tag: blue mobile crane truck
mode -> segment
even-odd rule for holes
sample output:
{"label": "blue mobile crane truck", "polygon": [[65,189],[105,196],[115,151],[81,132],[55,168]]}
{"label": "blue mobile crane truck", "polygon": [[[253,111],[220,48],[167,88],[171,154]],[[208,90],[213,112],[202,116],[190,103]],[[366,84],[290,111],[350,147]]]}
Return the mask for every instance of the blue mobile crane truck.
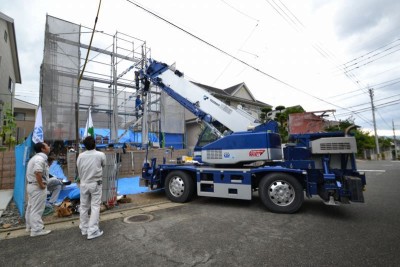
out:
{"label": "blue mobile crane truck", "polygon": [[[251,200],[254,192],[258,192],[259,198],[268,210],[278,213],[293,213],[299,210],[304,200],[304,194],[309,198],[317,195],[328,205],[347,204],[353,202],[364,202],[363,192],[366,185],[365,174],[357,171],[355,155],[357,150],[355,137],[350,135],[350,127],[344,132],[327,132],[289,135],[289,144],[282,146],[277,123],[273,121],[261,123],[239,107],[236,109],[225,104],[206,91],[185,79],[182,73],[165,64],[150,59],[148,66],[142,73],[148,88],[149,82],[160,88],[204,122],[207,126],[198,143],[194,150],[194,161],[175,164],[157,164],[155,159],[145,163],[142,170],[141,184],[153,189],[164,188],[167,196],[171,201],[183,203],[191,200],[195,195],[211,197]],[[216,121],[224,126],[226,130],[223,134],[215,125]]]}

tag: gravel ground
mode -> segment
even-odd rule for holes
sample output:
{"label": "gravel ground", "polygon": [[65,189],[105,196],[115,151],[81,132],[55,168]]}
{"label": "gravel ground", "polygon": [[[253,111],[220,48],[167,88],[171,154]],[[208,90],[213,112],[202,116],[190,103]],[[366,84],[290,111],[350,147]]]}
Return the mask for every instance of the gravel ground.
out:
{"label": "gravel ground", "polygon": [[18,227],[23,226],[26,224],[20,219],[19,212],[13,200],[12,199],[0,218],[0,228],[3,229],[14,227]]}

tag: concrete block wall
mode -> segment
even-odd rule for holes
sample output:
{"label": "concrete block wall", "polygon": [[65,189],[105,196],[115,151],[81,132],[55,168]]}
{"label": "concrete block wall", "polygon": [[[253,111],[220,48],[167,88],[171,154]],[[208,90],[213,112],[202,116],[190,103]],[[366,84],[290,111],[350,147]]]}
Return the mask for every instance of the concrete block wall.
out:
{"label": "concrete block wall", "polygon": [[[115,153],[117,152],[121,154],[121,164],[118,177],[125,177],[140,176],[142,167],[146,156],[146,151],[140,150],[127,151],[124,155],[121,150],[116,151],[105,151],[105,153]],[[15,171],[15,155],[14,151],[2,151],[0,154],[0,189],[14,189]],[[159,164],[163,162],[163,157],[166,157],[166,162],[176,163],[177,158],[188,154],[188,149],[176,150],[171,153],[171,149],[160,148],[162,149],[150,149],[148,153],[148,162],[153,158],[157,158],[157,163]],[[76,153],[67,153],[67,166],[64,166],[63,170],[65,175],[67,176],[69,180],[73,181],[75,180],[76,162]]]}
{"label": "concrete block wall", "polygon": [[15,171],[15,155],[14,151],[4,151],[0,152],[0,189],[13,189],[14,187]]}
{"label": "concrete block wall", "polygon": [[[109,150],[104,153],[120,153],[121,157],[121,163],[118,176],[123,177],[140,176],[141,174],[142,167],[146,157],[146,150],[129,150],[124,154],[121,149],[116,150]],[[181,156],[188,155],[188,149],[177,150],[173,151],[171,156],[171,149],[159,148],[161,149],[150,149],[148,153],[148,161],[155,157],[158,164],[163,162],[163,157],[166,157],[166,162],[176,163],[176,159]],[[68,153],[67,158],[68,166],[66,176],[73,182],[75,178],[76,162],[75,157],[75,153]]]}
{"label": "concrete block wall", "polygon": [[[124,155],[121,150],[117,152],[121,154],[121,163],[119,171],[119,177],[140,176],[143,164],[145,162],[146,154],[146,150],[135,150],[131,151],[127,151]],[[157,158],[157,162],[158,164],[163,162],[163,158],[166,157],[167,162],[176,162],[177,158],[182,156],[187,155],[188,151],[187,149],[177,150],[172,152],[172,158],[171,156],[170,149],[161,148],[159,149],[150,149],[148,152],[148,161],[151,161],[152,158]],[[105,153],[115,153],[115,151],[108,151]]]}

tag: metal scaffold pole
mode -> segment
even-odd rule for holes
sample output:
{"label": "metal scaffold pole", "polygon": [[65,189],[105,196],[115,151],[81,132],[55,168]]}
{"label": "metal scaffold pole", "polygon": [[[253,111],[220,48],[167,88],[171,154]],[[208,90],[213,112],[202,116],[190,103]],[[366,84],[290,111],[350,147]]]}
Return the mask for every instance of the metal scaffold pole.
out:
{"label": "metal scaffold pole", "polygon": [[[150,100],[149,95],[151,90],[149,88],[149,92],[144,92],[143,94],[143,98],[142,98],[144,102],[143,106],[143,110],[142,129],[142,147],[149,144],[148,133],[148,111],[150,107],[149,98]],[[144,69],[145,52],[145,43],[142,47],[142,69]]]}
{"label": "metal scaffold pole", "polygon": [[113,87],[112,94],[113,103],[112,108],[113,108],[112,115],[111,133],[110,138],[111,142],[116,142],[118,138],[117,134],[118,124],[118,102],[117,81],[117,60],[115,56],[117,47],[117,31],[114,36],[113,45],[113,54],[112,59],[113,57],[112,67],[113,71],[112,72],[113,84],[112,89]]}
{"label": "metal scaffold pole", "polygon": [[[150,123],[159,111],[154,103],[155,99],[151,91],[146,92],[147,96],[142,95],[142,100],[146,106],[145,112],[139,121],[135,115],[135,103],[136,95],[145,93],[136,84],[135,73],[139,73],[140,69],[145,69],[146,59],[150,54],[150,50],[146,45],[145,41],[117,31],[113,34],[110,34],[49,16],[48,15],[46,25],[45,46],[41,71],[41,99],[46,138],[59,142],[63,141],[64,146],[68,147],[74,145],[77,151],[81,140],[81,130],[87,120],[87,108],[93,107],[92,116],[95,133],[96,143],[100,145],[119,142],[130,143],[133,147],[148,143],[148,131],[155,131]],[[126,130],[123,134],[118,135],[118,129]],[[139,139],[142,133],[143,139]]]}

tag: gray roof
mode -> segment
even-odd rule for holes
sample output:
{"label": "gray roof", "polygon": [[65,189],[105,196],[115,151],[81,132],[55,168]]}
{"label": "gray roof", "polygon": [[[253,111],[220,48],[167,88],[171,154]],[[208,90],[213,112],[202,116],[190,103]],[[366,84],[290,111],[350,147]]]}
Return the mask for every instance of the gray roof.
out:
{"label": "gray roof", "polygon": [[[267,106],[272,107],[272,106],[263,102],[256,100],[252,95],[245,84],[246,83],[241,83],[227,88],[225,89],[220,89],[206,85],[195,82],[191,82],[194,84],[206,90],[212,94],[215,94],[221,97],[226,97],[231,98],[236,100],[240,100],[247,103],[255,104],[261,106]],[[248,90],[250,95],[253,97],[254,101],[249,100],[237,97],[233,95],[234,93],[242,87],[244,87]]]}
{"label": "gray roof", "polygon": [[245,85],[244,83],[240,83],[240,84],[235,85],[231,87],[224,89],[224,91],[231,95],[232,95],[243,86]]}
{"label": "gray roof", "polygon": [[195,82],[191,82],[194,84],[212,93],[215,93],[223,95],[228,95],[226,96],[231,95],[229,94],[223,90],[213,87],[198,83]]}

